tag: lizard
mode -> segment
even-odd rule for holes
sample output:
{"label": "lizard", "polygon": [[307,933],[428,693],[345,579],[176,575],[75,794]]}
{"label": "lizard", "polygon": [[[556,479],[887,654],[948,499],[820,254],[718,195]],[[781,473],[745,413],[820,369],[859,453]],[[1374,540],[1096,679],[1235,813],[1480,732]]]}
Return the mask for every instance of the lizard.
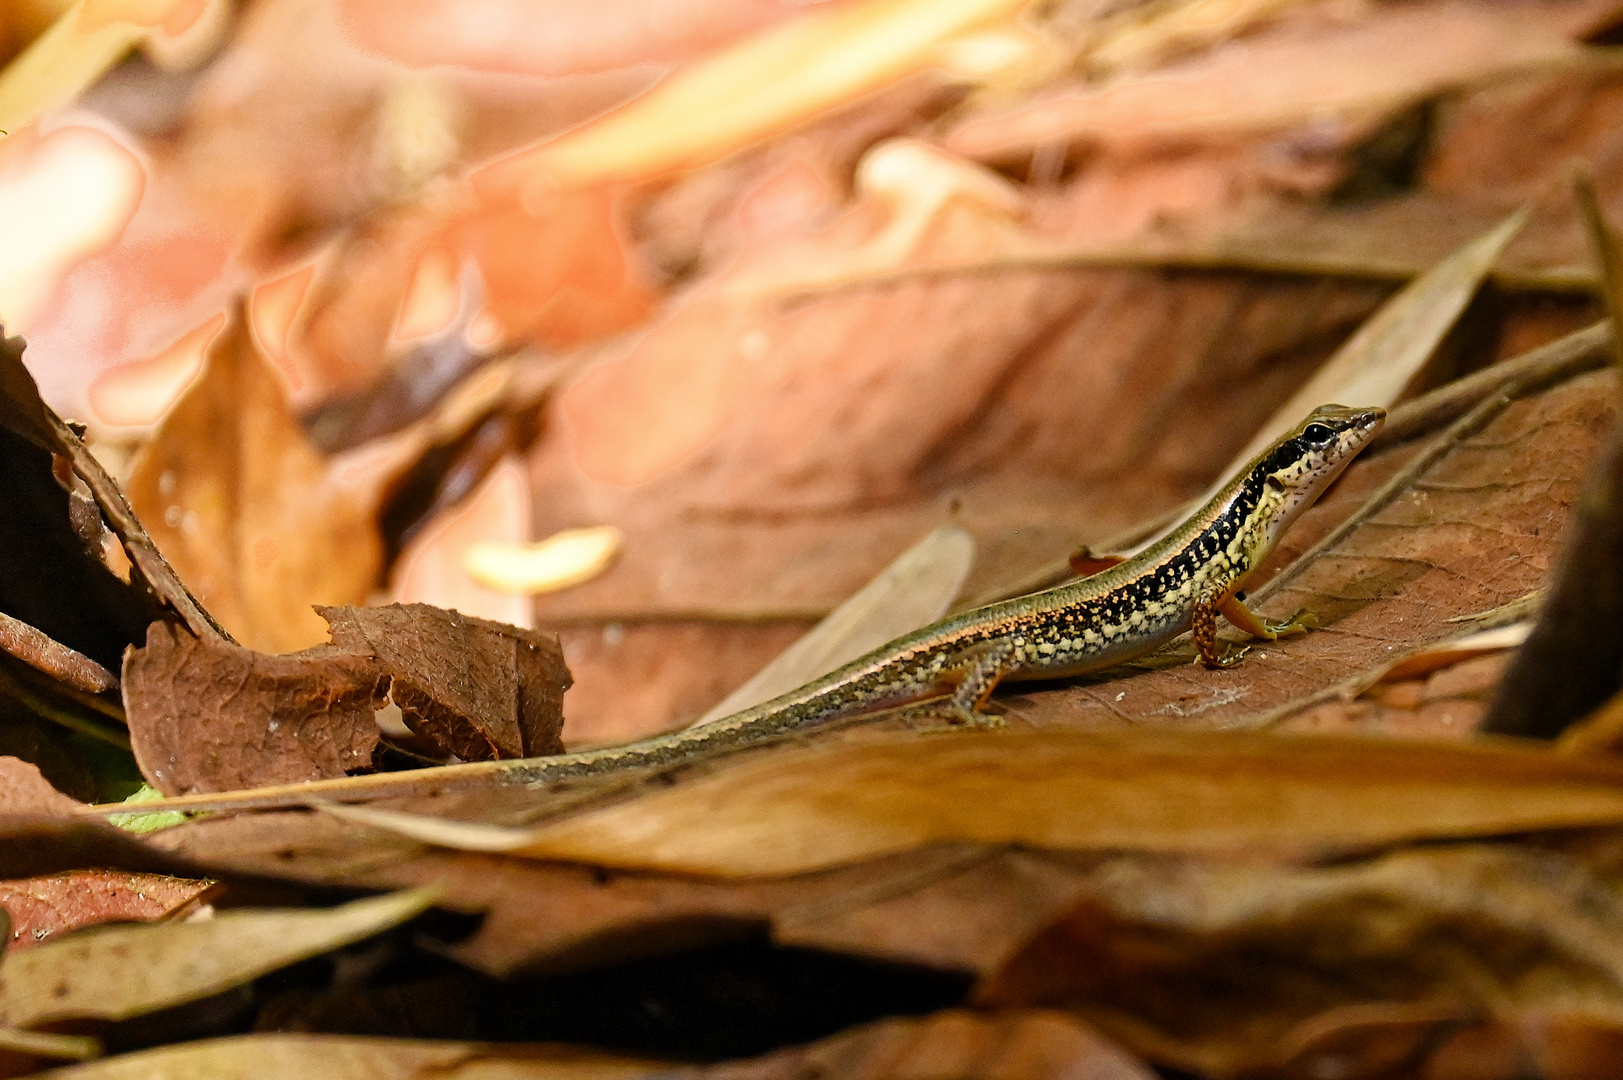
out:
{"label": "lizard", "polygon": [[1191,517],[1147,549],[1090,577],[951,615],[884,645],[786,694],[704,724],[626,744],[536,759],[521,767],[517,779],[537,784],[625,767],[662,765],[943,696],[957,719],[974,727],[1000,726],[1002,718],[984,711],[991,693],[1000,683],[1072,677],[1096,671],[1151,652],[1190,629],[1202,663],[1217,669],[1238,663],[1250,647],[1227,652],[1217,637],[1217,615],[1258,639],[1271,641],[1309,629],[1306,611],[1276,623],[1250,610],[1238,592],[1293,522],[1345,468],[1384,423],[1385,409],[1322,405],[1253,460]]}
{"label": "lizard", "polygon": [[[1384,409],[1327,405],[1317,409],[1243,468],[1223,489],[1174,530],[1132,557],[1090,576],[955,614],[894,640],[784,695],[707,723],[621,745],[536,758],[447,766],[424,771],[424,783],[443,791],[463,779],[477,783],[496,769],[505,783],[537,786],[632,768],[671,765],[912,703],[945,697],[955,718],[974,727],[999,726],[1003,719],[984,710],[993,691],[1000,683],[1072,677],[1103,669],[1153,651],[1190,629],[1202,663],[1216,669],[1238,663],[1249,647],[1228,652],[1216,636],[1218,615],[1254,637],[1269,641],[1309,629],[1305,611],[1277,623],[1248,609],[1239,591],[1288,528],[1365,447],[1386,418]],[[166,799],[150,809],[245,809],[294,804],[320,798],[365,798],[368,778],[347,778],[272,789]],[[385,794],[404,795],[396,773]]]}

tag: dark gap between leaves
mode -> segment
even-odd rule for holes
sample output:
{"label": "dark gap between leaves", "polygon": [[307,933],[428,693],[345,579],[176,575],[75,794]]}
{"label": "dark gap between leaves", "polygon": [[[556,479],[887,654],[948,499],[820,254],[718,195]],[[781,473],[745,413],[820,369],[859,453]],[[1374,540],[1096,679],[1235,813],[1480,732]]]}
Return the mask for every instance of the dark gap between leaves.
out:
{"label": "dark gap between leaves", "polygon": [[590,970],[504,981],[480,974],[423,949],[415,942],[460,938],[478,923],[477,918],[435,911],[389,934],[264,975],[251,986],[97,1030],[110,1054],[175,1042],[249,1032],[296,1032],[502,1042],[559,1042],[672,1060],[717,1061],[746,1057],[817,1039],[882,1017],[919,1015],[964,1003],[972,981],[970,975],[773,945],[763,929],[746,938]]}

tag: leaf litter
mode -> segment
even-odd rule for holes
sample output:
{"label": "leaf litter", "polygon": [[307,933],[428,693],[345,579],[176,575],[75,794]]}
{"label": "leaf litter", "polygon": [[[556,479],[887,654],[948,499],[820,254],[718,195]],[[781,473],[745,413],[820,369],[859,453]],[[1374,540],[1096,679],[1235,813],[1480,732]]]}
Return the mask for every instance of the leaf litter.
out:
{"label": "leaf litter", "polygon": [[[151,980],[121,978],[144,1022],[4,1020],[5,1072],[108,1051],[63,1075],[233,1074],[246,1054],[290,1073],[647,1074],[675,1055],[726,1063],[674,1067],[733,1075],[1151,1075],[1151,1064],[1207,1075],[1595,1075],[1615,1034],[1615,773],[1602,723],[1557,750],[1473,738],[1508,660],[1504,635],[1534,609],[1616,412],[1603,328],[1554,341],[1594,317],[1567,211],[1501,121],[1544,95],[1539,162],[1606,146],[1610,4],[1243,5],[1214,22],[1204,5],[936,12],[896,37],[913,8],[875,3],[768,19],[639,99],[647,73],[508,89],[531,103],[525,134],[505,135],[487,82],[389,74],[286,0],[218,21],[222,57],[286,56],[275,72],[170,53],[182,106],[161,122],[109,106],[146,61],[120,67],[88,96],[144,151],[148,188],[123,240],[65,270],[30,356],[58,401],[108,402],[59,359],[77,350],[111,366],[179,339],[257,281],[288,313],[248,309],[155,429],[89,432],[130,486],[157,546],[79,434],[44,407],[10,346],[0,413],[36,483],[20,532],[52,530],[68,571],[33,607],[11,605],[0,748],[22,818],[0,823],[3,872],[59,887],[85,871],[220,880],[212,920],[67,932],[0,962],[7,988],[51,951],[116,943],[185,968],[255,918],[272,929],[345,891],[439,885],[439,912],[375,942],[279,950],[274,928],[187,1006]],[[942,732],[930,707],[662,773],[536,792],[511,757],[670,727],[702,717],[816,620],[836,614],[753,692],[789,685],[952,604],[1052,570],[1062,553],[1152,525],[1201,491],[1401,282],[1529,201],[1526,232],[1452,284],[1448,303],[1421,298],[1404,365],[1371,349],[1384,401],[1442,385],[1395,408],[1388,432],[1286,539],[1251,596],[1270,615],[1313,608],[1315,633],[1262,646],[1231,672],[1196,671],[1183,648],[1104,677],[1002,694],[1009,733]],[[534,603],[535,631],[420,607],[330,611],[332,645],[309,605],[374,603],[401,538],[523,455],[532,537],[585,527],[622,538],[616,561]],[[1131,102],[1109,88],[1168,83],[1272,49],[1198,131],[1138,128],[1113,141],[1059,133],[990,155],[1000,174],[954,154],[955,138],[1049,101]],[[76,795],[104,817],[142,780],[190,797],[141,805],[281,808],[201,817],[137,840],[100,824],[64,822]],[[325,459],[293,420],[344,394],[366,412],[373,392],[390,433]],[[1368,43],[1427,19],[1461,29],[1427,66],[1394,83]],[[1351,41],[1348,112],[1314,129],[1312,48]],[[835,610],[892,559],[944,524],[959,551]],[[852,71],[878,98],[803,78],[829,49],[819,24],[870,50]],[[781,98],[739,92],[776,48],[799,64]],[[376,89],[375,166],[333,169],[331,145],[356,145]],[[671,229],[694,204],[711,208],[711,244],[620,228]],[[695,86],[716,108],[626,139]],[[196,180],[220,145],[240,164],[228,198]],[[488,287],[479,310],[458,311],[456,269],[471,257]],[[440,410],[390,402],[417,381],[457,384]],[[636,180],[595,190],[540,181],[567,166]],[[400,45],[356,4],[345,26],[385,52]],[[86,305],[111,280],[150,300]],[[0,555],[31,571],[32,546],[5,542]],[[272,104],[262,129],[230,102]],[[620,1052],[519,1047],[554,1039]],[[302,153],[291,168],[255,140]]]}

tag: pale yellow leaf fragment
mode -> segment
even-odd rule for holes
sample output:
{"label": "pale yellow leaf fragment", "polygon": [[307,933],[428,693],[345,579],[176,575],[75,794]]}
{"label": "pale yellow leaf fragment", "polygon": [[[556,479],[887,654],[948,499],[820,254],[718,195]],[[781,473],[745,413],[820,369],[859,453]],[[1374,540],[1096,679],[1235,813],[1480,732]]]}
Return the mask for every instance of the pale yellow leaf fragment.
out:
{"label": "pale yellow leaf fragment", "polygon": [[0,968],[0,1027],[28,1028],[60,1020],[122,1020],[215,994],[286,965],[371,936],[421,913],[434,903],[433,889],[419,889],[365,899],[327,910],[235,910],[202,921],[105,926],[86,930],[29,950],[7,956]]}
{"label": "pale yellow leaf fragment", "polygon": [[33,1057],[84,1060],[98,1057],[102,1051],[100,1041],[94,1037],[65,1035],[0,1028],[0,1051],[8,1051]]}
{"label": "pale yellow leaf fragment", "polygon": [[526,544],[484,542],[471,545],[463,556],[464,569],[473,580],[485,587],[507,593],[532,594],[555,592],[593,579],[606,570],[620,550],[623,540],[620,530],[612,526],[596,526],[563,530],[543,540]]}
{"label": "pale yellow leaf fragment", "polygon": [[738,148],[938,62],[941,48],[960,36],[1022,10],[1029,0],[853,0],[826,6],[779,25],[682,70],[630,104],[507,163],[533,173],[538,196],[552,183],[583,186],[614,181],[633,181],[714,161]]}
{"label": "pale yellow leaf fragment", "polygon": [[528,1080],[627,1080],[672,1076],[671,1067],[564,1046],[517,1045],[507,1049],[498,1044],[415,1039],[296,1033],[263,1033],[176,1043],[128,1053],[99,1061],[40,1074],[41,1080],[250,1080],[271,1077],[281,1080]]}
{"label": "pale yellow leaf fragment", "polygon": [[874,211],[882,223],[865,239],[831,245],[824,241],[783,247],[769,263],[741,266],[728,288],[740,296],[787,295],[824,290],[921,269],[937,272],[978,266],[1000,258],[1020,258],[1033,248],[1033,240],[1020,223],[1027,209],[1018,189],[991,171],[915,138],[894,138],[881,141],[861,158],[854,178],[859,212]]}
{"label": "pale yellow leaf fragment", "polygon": [[0,73],[0,130],[13,133],[52,110],[70,103],[140,42],[165,31],[183,33],[195,24],[209,6],[197,0],[78,0]]}

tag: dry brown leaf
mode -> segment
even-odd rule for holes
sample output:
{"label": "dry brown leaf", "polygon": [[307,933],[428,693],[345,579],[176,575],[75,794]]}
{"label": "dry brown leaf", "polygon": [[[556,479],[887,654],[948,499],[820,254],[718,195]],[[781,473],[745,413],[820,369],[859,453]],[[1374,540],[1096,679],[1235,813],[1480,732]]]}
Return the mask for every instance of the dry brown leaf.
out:
{"label": "dry brown leaf", "polygon": [[[0,419],[9,460],[4,473],[10,484],[7,497],[15,512],[4,519],[9,533],[0,548],[19,561],[19,571],[5,576],[6,612],[107,668],[116,667],[124,646],[140,639],[148,622],[164,613],[161,604],[198,634],[218,634],[218,630],[157,551],[116,483],[86,448],[78,434],[44,403],[22,357],[26,343],[20,337],[0,337]],[[107,568],[101,553],[103,524],[117,536],[133,566],[130,589]],[[84,484],[89,498],[63,489],[75,478]],[[64,460],[70,468],[58,475],[55,461]]]}
{"label": "dry brown leaf", "polygon": [[1074,1080],[1150,1080],[1152,1072],[1073,1017],[1050,1010],[1015,1010],[987,1015],[953,1009],[921,1018],[887,1019],[757,1059],[713,1065],[673,1065],[621,1058],[570,1048],[311,1035],[263,1034],[203,1041],[136,1052],[98,1062],[39,1074],[41,1080],[238,1080],[248,1075],[273,1075],[291,1080],[352,1080],[384,1076],[415,1080],[702,1080],[777,1080],[810,1075],[837,1077],[882,1075],[899,1080],[936,1080],[944,1076],[973,1080],[1040,1080],[1061,1076]]}
{"label": "dry brown leaf", "polygon": [[388,698],[388,677],[368,656],[326,646],[284,656],[271,656],[216,639],[193,637],[183,629],[159,621],[150,626],[145,647],[128,652],[122,678],[132,745],[142,772],[154,787],[168,794],[227,790],[270,783],[293,783],[371,770],[381,735],[374,716]]}
{"label": "dry brown leaf", "polygon": [[1423,648],[1393,663],[1379,676],[1382,682],[1394,682],[1423,676],[1477,657],[1495,654],[1518,647],[1525,641],[1533,625],[1529,620],[1505,626],[1474,632]]}
{"label": "dry brown leaf", "polygon": [[217,993],[294,962],[373,935],[418,915],[434,903],[434,891],[421,889],[356,901],[329,910],[233,910],[196,922],[96,928],[7,957],[0,967],[0,1026],[29,1027],[61,1020],[117,1020],[136,1016]]}
{"label": "dry brown leaf", "polygon": [[40,877],[0,881],[0,905],[10,917],[10,952],[34,947],[56,934],[105,922],[149,922],[167,918],[196,905],[217,884],[213,881],[185,879],[155,874],[97,870],[87,870]]}
{"label": "dry brown leaf", "polygon": [[219,621],[248,647],[271,653],[292,652],[324,641],[325,627],[312,605],[362,603],[378,580],[383,558],[370,500],[332,478],[288,409],[286,393],[274,368],[260,353],[240,313],[212,347],[202,374],[170,412],[134,464],[128,486],[130,500],[165,553]]}
{"label": "dry brown leaf", "polygon": [[895,737],[840,746],[787,749],[723,767],[684,784],[532,829],[508,828],[356,806],[327,806],[328,812],[434,844],[599,864],[729,876],[793,874],[946,842],[1007,843],[1061,849],[1141,848],[1160,851],[1309,850],[1623,822],[1623,765],[1515,745],[1448,745],[1345,738],[1187,732],[1132,731],[1107,733],[954,734],[935,738]]}
{"label": "dry brown leaf", "polygon": [[1124,857],[1103,863],[1089,875],[1082,901],[1039,933],[976,991],[983,1004],[1061,1006],[1077,1012],[1156,1061],[1215,1077],[1256,1074],[1313,1075],[1315,1062],[1342,1061],[1351,1076],[1379,1075],[1379,1067],[1424,1059],[1428,1035],[1490,1013],[1504,1026],[1567,1014],[1616,1030],[1623,1021],[1623,944],[1614,875],[1561,853],[1524,847],[1462,846],[1405,851],[1343,866],[1293,868]]}

